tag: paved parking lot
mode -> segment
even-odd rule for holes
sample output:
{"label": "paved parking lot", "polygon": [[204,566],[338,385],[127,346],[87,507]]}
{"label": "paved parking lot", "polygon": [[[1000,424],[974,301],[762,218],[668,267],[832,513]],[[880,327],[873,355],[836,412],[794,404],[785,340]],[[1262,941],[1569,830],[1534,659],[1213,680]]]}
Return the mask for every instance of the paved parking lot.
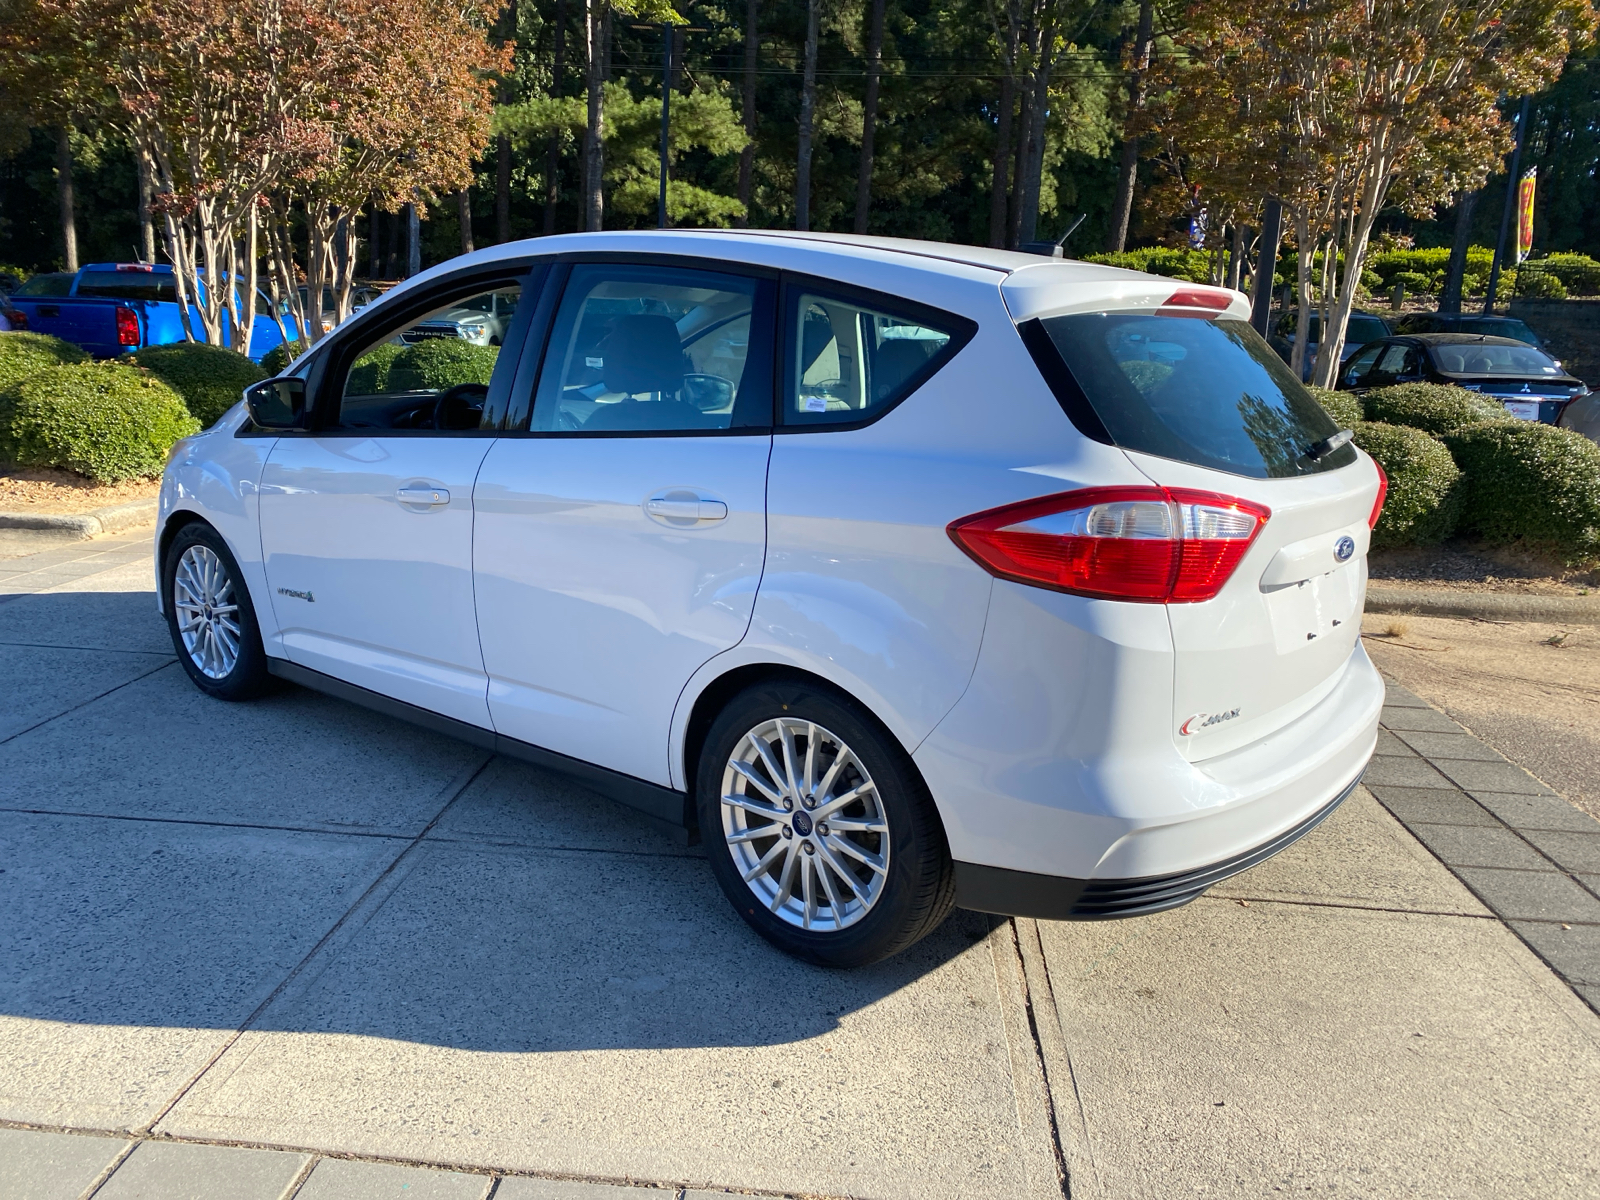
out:
{"label": "paved parking lot", "polygon": [[1600,1017],[1392,815],[1363,791],[1307,840],[1184,909],[1143,920],[1086,925],[1004,921],[963,913],[906,957],[846,974],[802,966],[768,949],[729,912],[700,858],[621,808],[557,778],[295,688],[248,706],[209,702],[186,683],[153,610],[147,534],[1,560],[0,567],[0,991],[0,1196],[495,1197],[499,1200],[721,1194],[889,1197],[1158,1197],[1309,1191],[1357,1196],[1592,1196],[1600,1162]]}

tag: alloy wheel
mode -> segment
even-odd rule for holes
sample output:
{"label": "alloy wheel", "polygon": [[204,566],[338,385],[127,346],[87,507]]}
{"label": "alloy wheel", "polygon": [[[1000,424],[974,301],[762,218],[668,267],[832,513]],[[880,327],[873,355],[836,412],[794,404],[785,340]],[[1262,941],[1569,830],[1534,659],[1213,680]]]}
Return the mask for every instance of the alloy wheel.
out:
{"label": "alloy wheel", "polygon": [[223,680],[232,672],[238,660],[241,641],[241,631],[233,581],[221,559],[207,546],[197,543],[184,550],[174,573],[173,602],[179,631],[184,647],[195,667],[211,680]]}
{"label": "alloy wheel", "polygon": [[826,728],[807,720],[782,717],[763,721],[740,738],[724,768],[721,790],[721,814],[725,842],[743,881],[762,905],[788,924],[808,931],[833,932],[861,921],[882,895],[888,872],[890,851],[889,825],[879,795],[867,769],[850,747]]}

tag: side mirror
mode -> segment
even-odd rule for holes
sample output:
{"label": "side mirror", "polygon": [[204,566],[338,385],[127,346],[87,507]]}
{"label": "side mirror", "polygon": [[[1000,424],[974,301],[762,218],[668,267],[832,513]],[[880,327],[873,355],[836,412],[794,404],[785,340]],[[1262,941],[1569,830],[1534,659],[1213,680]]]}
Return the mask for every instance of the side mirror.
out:
{"label": "side mirror", "polygon": [[708,374],[691,374],[684,375],[682,390],[684,398],[702,412],[714,412],[730,407],[734,399],[735,391],[733,383],[725,378]]}
{"label": "side mirror", "polygon": [[252,419],[257,426],[267,429],[281,429],[290,430],[303,428],[306,411],[306,386],[304,380],[296,377],[280,377],[255,384],[246,390],[244,397]]}

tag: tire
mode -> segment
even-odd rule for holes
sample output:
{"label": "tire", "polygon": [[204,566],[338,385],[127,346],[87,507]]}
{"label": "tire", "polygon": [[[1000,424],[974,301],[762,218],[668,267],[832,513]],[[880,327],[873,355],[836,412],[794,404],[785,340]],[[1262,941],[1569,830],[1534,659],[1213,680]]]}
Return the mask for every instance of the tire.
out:
{"label": "tire", "polygon": [[165,553],[161,582],[169,632],[179,661],[194,685],[213,698],[232,701],[254,698],[268,689],[271,680],[253,606],[236,561],[218,532],[200,521],[180,528]]}
{"label": "tire", "polygon": [[[942,824],[922,778],[901,745],[856,703],[829,690],[796,680],[754,685],[733,698],[711,724],[700,757],[696,783],[697,812],[704,848],[718,882],[745,922],[774,946],[807,962],[841,968],[864,966],[900,953],[933,931],[948,917],[954,898],[953,868]],[[788,741],[796,786],[791,788],[783,751]],[[833,803],[849,794],[855,797],[836,809]]]}

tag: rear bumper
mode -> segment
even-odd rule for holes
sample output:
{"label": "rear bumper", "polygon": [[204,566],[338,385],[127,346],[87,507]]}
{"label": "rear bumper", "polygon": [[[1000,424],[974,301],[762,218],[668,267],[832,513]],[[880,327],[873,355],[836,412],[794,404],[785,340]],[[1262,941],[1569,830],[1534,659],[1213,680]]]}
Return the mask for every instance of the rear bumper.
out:
{"label": "rear bumper", "polygon": [[1005,915],[1054,920],[1105,920],[1147,915],[1179,907],[1195,899],[1212,886],[1263,861],[1296,842],[1319,825],[1355,790],[1360,778],[1351,781],[1332,801],[1299,823],[1254,848],[1208,866],[1184,872],[1131,879],[1073,879],[961,862],[955,862],[956,905],[962,908]]}

